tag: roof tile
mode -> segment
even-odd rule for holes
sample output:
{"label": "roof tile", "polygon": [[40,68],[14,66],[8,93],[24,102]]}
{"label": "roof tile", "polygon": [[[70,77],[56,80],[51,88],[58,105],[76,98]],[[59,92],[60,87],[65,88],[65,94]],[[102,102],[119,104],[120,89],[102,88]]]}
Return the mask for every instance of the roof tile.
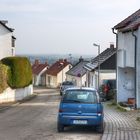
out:
{"label": "roof tile", "polygon": [[57,76],[58,73],[68,65],[71,64],[66,60],[61,59],[61,60],[55,62],[44,74],[53,75],[53,76]]}
{"label": "roof tile", "polygon": [[36,64],[38,65],[34,64],[32,66],[32,70],[33,74],[34,74],[38,75],[45,67],[49,67],[49,65],[45,63],[46,64]]}
{"label": "roof tile", "polygon": [[85,67],[86,69],[86,67],[91,70],[93,70],[97,68],[98,66],[98,58],[99,60],[99,64],[101,64],[111,57],[112,55],[116,53],[116,48],[108,48],[101,53],[99,54],[101,55],[99,55],[93,59],[92,58],[91,62],[86,64]]}
{"label": "roof tile", "polygon": [[132,30],[132,29],[135,30],[140,26],[140,9],[138,10],[134,13],[122,21],[116,25],[115,24],[114,29],[117,29],[123,32],[126,32]]}

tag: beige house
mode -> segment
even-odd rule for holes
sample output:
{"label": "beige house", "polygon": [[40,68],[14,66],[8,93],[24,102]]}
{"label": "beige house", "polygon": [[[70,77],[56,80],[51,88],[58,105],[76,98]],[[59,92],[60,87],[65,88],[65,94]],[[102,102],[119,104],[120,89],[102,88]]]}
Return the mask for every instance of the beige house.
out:
{"label": "beige house", "polygon": [[59,59],[61,60],[57,61],[51,66],[50,67],[44,74],[46,75],[46,86],[48,87],[52,87],[54,88],[59,87],[62,82],[66,80],[66,74],[65,74],[72,66],[66,59],[62,60],[64,59]]}

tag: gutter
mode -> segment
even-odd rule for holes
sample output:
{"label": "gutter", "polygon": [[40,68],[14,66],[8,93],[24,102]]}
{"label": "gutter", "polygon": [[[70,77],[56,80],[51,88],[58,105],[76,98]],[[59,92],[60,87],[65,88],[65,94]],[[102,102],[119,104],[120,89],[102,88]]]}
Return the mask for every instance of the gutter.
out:
{"label": "gutter", "polygon": [[5,28],[11,32],[15,31],[13,30],[15,29],[10,28],[2,22],[0,20],[0,24],[4,26]]}
{"label": "gutter", "polygon": [[117,94],[118,96],[117,91],[118,87],[117,89],[118,86],[117,81],[118,81],[117,74],[118,76],[117,71],[117,60],[118,46],[118,33],[115,32],[115,28],[112,28],[113,35],[114,33],[116,36],[116,100],[118,104],[118,101]]}
{"label": "gutter", "polygon": [[135,41],[135,51],[134,56],[135,54],[134,62],[135,60],[134,64],[135,70],[135,79],[134,83],[135,89],[134,87],[135,99],[135,108],[137,108],[137,37],[134,33],[134,30],[132,30],[132,36],[134,37]]}

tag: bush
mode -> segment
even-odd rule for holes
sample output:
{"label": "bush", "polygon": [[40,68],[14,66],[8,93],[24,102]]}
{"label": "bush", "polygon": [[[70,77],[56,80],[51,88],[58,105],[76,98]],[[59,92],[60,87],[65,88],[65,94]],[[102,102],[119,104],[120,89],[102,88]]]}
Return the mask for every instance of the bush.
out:
{"label": "bush", "polygon": [[22,88],[27,86],[31,84],[32,82],[32,72],[31,65],[29,61],[26,57],[7,57],[1,60],[3,64],[7,65],[9,68],[10,69],[8,73],[8,85],[12,88]]}
{"label": "bush", "polygon": [[8,78],[8,74],[7,76],[8,71],[8,67],[5,65],[3,65],[0,61],[0,93],[2,93],[8,86],[7,82]]}

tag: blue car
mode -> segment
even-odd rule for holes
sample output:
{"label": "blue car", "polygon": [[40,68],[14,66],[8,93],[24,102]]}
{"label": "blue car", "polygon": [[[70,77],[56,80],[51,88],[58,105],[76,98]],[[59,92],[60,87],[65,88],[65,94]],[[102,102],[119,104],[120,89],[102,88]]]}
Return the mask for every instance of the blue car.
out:
{"label": "blue car", "polygon": [[60,103],[58,116],[57,127],[58,132],[60,132],[64,131],[64,127],[72,125],[82,125],[95,126],[96,130],[101,133],[103,132],[103,120],[104,116],[103,111],[103,106],[101,102],[100,101],[99,96],[96,90],[92,88],[79,88],[75,87],[77,88],[70,88],[65,90],[65,94],[63,94],[62,98]]}

